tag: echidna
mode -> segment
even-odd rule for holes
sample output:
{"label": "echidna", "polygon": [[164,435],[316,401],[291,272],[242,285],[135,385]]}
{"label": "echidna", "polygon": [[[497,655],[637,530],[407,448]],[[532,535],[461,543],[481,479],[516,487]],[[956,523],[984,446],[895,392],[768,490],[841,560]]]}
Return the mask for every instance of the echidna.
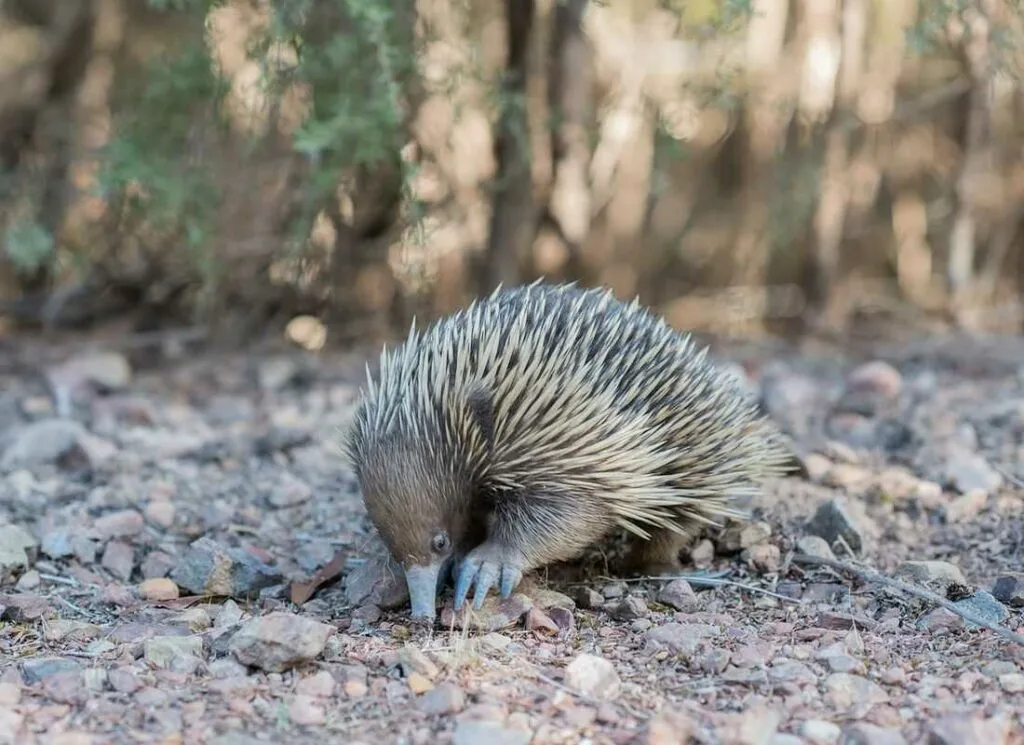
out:
{"label": "echidna", "polygon": [[783,473],[788,456],[775,430],[728,374],[717,370],[693,341],[638,305],[619,302],[608,290],[541,283],[499,290],[419,332],[414,325],[403,345],[382,354],[377,380],[370,375],[346,445],[370,516],[395,560],[404,567],[413,618],[433,619],[438,589],[451,571],[455,581],[455,609],[460,609],[475,581],[475,608],[495,585],[506,598],[530,569],[575,558],[618,525],[633,534],[632,563],[652,571],[679,570],[678,554],[695,527],[735,515],[729,498],[753,493],[764,478]]}

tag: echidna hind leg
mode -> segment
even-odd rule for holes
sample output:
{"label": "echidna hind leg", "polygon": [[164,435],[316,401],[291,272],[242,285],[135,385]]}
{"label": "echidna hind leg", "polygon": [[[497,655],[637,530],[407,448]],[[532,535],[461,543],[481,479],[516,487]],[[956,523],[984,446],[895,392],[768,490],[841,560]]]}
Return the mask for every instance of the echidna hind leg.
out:
{"label": "echidna hind leg", "polygon": [[624,561],[626,571],[633,574],[649,576],[658,576],[668,574],[678,574],[684,569],[679,557],[681,552],[693,538],[689,533],[683,534],[667,529],[657,529],[652,531],[649,540],[638,537],[631,538],[631,548]]}

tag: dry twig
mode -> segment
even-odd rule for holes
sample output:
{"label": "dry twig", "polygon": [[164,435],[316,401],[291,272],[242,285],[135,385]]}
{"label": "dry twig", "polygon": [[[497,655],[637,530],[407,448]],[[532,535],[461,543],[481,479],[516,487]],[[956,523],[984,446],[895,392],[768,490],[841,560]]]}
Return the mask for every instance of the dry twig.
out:
{"label": "dry twig", "polygon": [[889,588],[931,602],[948,610],[966,621],[985,628],[1008,640],[1024,646],[1024,637],[962,608],[945,598],[922,587],[910,584],[888,577],[868,568],[860,567],[846,562],[803,554],[796,554],[793,562],[825,566],[854,576],[867,583]]}

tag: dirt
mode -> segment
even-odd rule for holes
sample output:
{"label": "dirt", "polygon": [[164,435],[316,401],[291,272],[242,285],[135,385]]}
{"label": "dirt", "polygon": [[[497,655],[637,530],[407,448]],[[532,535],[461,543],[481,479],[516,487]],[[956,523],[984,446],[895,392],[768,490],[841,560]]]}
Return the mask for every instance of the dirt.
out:
{"label": "dirt", "polygon": [[752,506],[752,523],[705,536],[693,546],[689,581],[542,574],[506,603],[491,602],[468,624],[447,610],[432,631],[409,623],[407,607],[383,608],[378,545],[338,446],[358,393],[364,359],[348,352],[312,356],[292,351],[229,357],[203,352],[143,366],[110,347],[105,355],[17,344],[8,339],[0,356],[0,743],[204,743],[230,745],[258,742],[418,743],[702,743],[788,745],[799,743],[1024,743],[1024,647],[932,604],[829,568],[800,562],[797,554],[831,555],[925,587],[1006,630],[1024,634],[1024,379],[1009,341],[992,340],[991,357],[975,344],[905,345],[884,350],[887,359],[840,359],[827,349],[718,349],[794,439],[804,471],[770,485]]}

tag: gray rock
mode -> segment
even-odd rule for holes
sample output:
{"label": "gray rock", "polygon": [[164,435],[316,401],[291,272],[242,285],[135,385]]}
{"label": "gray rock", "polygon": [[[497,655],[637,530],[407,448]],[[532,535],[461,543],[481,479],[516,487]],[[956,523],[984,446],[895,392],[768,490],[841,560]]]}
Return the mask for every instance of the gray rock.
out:
{"label": "gray rock", "polygon": [[387,554],[383,553],[369,558],[346,575],[345,582],[345,598],[352,605],[373,604],[386,609],[398,607],[409,601],[408,589],[402,567]]}
{"label": "gray rock", "polygon": [[796,542],[796,547],[798,551],[809,556],[827,559],[834,560],[835,556],[828,542],[823,538],[817,535],[808,535],[800,537]]}
{"label": "gray rock", "polygon": [[465,706],[466,697],[464,691],[458,686],[453,683],[443,682],[424,694],[419,702],[420,709],[429,716],[438,716],[455,714],[461,711]]}
{"label": "gray rock", "polygon": [[41,682],[47,678],[64,672],[77,672],[81,670],[81,665],[73,659],[54,657],[41,657],[27,660],[22,664],[21,669],[22,678],[27,685],[31,685]]}
{"label": "gray rock", "polygon": [[528,731],[508,728],[500,723],[492,721],[480,721],[468,720],[458,722],[455,728],[452,739],[452,745],[479,745],[483,743],[490,745],[529,745],[533,737],[533,733]]}
{"label": "gray rock", "polygon": [[8,582],[17,574],[30,568],[36,557],[38,544],[35,538],[25,529],[17,525],[2,525],[0,529],[0,584]]}
{"label": "gray rock", "polygon": [[837,499],[832,499],[820,506],[805,528],[807,532],[823,539],[830,545],[841,537],[853,551],[860,552],[863,548],[865,531],[864,518],[854,516],[848,506],[844,501]]}
{"label": "gray rock", "polygon": [[607,610],[610,616],[616,620],[629,621],[644,617],[649,613],[649,609],[643,599],[633,596],[627,596],[609,606]]}
{"label": "gray rock", "polygon": [[1003,476],[991,466],[985,458],[979,454],[958,449],[947,458],[944,471],[944,479],[948,485],[963,493],[978,490],[986,494],[994,492],[1003,485]]}
{"label": "gray rock", "polygon": [[203,640],[201,636],[154,636],[144,641],[144,657],[151,664],[158,668],[170,668],[177,657],[188,657],[201,658],[203,654]]}
{"label": "gray rock", "polygon": [[943,592],[951,584],[966,585],[966,579],[958,567],[948,562],[940,561],[905,561],[897,569],[894,574],[895,577],[908,580],[920,584],[940,588]]}
{"label": "gray rock", "polygon": [[839,745],[907,745],[907,741],[898,730],[885,728],[864,722],[857,722],[844,728],[839,739]]}
{"label": "gray rock", "polygon": [[194,594],[212,594],[240,598],[252,598],[257,596],[261,590],[281,582],[284,578],[277,570],[263,563],[247,552],[240,549],[224,547],[204,536],[193,542],[171,574],[171,580]]}
{"label": "gray rock", "polygon": [[657,649],[666,648],[678,654],[685,659],[691,658],[705,641],[710,637],[716,636],[720,633],[717,627],[707,624],[691,624],[669,623],[652,629],[645,634],[646,644],[649,648]]}
{"label": "gray rock", "polygon": [[334,627],[300,615],[282,612],[275,612],[263,617],[253,619],[245,623],[232,638],[229,647],[230,651],[239,662],[271,672],[280,672],[316,658],[323,652],[328,639],[335,631]]}
{"label": "gray rock", "polygon": [[992,594],[997,600],[1014,608],[1024,608],[1024,575],[1003,575],[997,578],[992,590]]}
{"label": "gray rock", "polygon": [[658,601],[675,609],[682,612],[692,612],[698,607],[698,600],[692,586],[684,579],[677,579],[669,582],[661,589],[658,595]]}
{"label": "gray rock", "polygon": [[614,698],[618,694],[620,687],[620,680],[614,666],[609,660],[589,654],[579,654],[565,669],[565,680],[567,685],[585,696],[607,700]]}
{"label": "gray rock", "polygon": [[106,545],[101,561],[102,566],[109,571],[116,577],[124,581],[129,581],[134,567],[134,549],[130,544],[120,541],[111,541]]}
{"label": "gray rock", "polygon": [[[1010,612],[991,594],[985,591],[978,591],[971,596],[955,602],[957,607],[991,623],[998,624],[1002,623],[1010,616]],[[966,627],[973,629],[978,628],[976,624],[965,621]]]}

